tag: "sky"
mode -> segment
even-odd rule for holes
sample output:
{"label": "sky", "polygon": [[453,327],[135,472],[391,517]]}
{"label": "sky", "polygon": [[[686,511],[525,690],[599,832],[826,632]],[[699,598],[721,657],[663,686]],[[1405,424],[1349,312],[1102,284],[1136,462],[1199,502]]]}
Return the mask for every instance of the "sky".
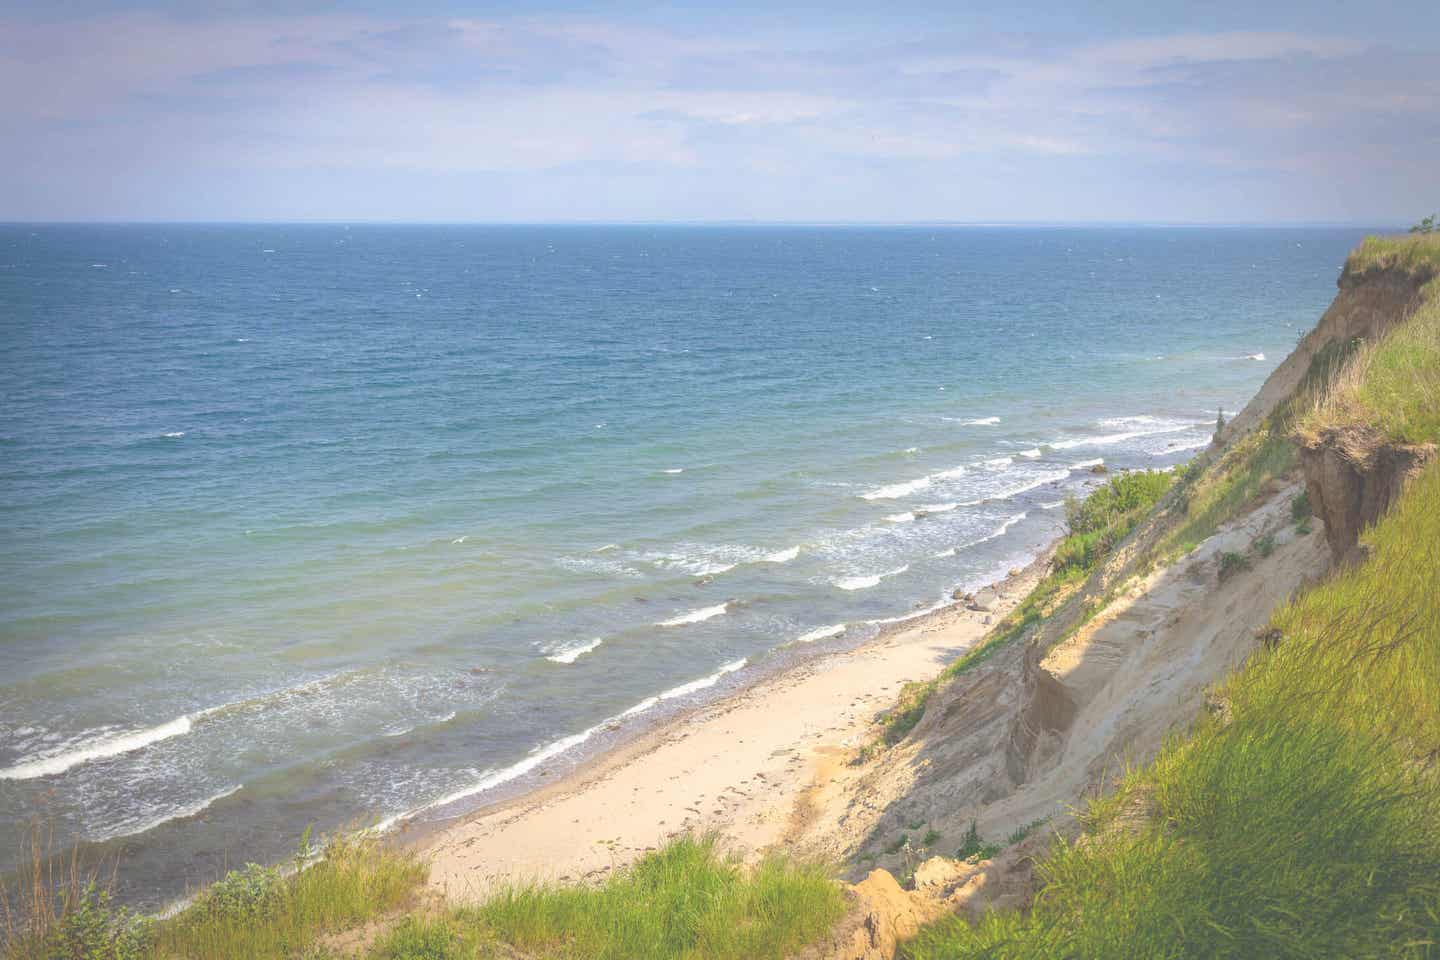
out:
{"label": "sky", "polygon": [[794,222],[1344,222],[1402,226],[1440,208],[1440,3],[1435,0],[1261,0],[968,3],[787,3],[409,2],[0,0],[0,220],[759,221]]}

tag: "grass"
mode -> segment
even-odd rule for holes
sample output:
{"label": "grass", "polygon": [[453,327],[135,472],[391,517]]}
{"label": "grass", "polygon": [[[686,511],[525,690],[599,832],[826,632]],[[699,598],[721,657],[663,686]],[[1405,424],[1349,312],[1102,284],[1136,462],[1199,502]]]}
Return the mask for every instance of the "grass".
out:
{"label": "grass", "polygon": [[1187,552],[1215,533],[1219,526],[1260,495],[1273,479],[1287,474],[1298,462],[1297,448],[1288,435],[1288,421],[1283,411],[1270,416],[1255,429],[1228,447],[1217,461],[1205,467],[1188,471],[1180,481],[1177,505],[1181,512],[1179,519],[1160,541],[1157,553],[1160,558],[1174,557]]}
{"label": "grass", "polygon": [[[1151,766],[1130,776],[1115,797],[1090,808],[1086,843],[1063,845],[1040,867],[1046,884],[1029,915],[994,914],[973,927],[955,919],[930,927],[906,949],[909,958],[1184,957],[1308,957],[1435,956],[1440,953],[1440,625],[1440,466],[1432,466],[1415,481],[1392,513],[1366,535],[1372,553],[1362,565],[1308,592],[1276,613],[1271,624],[1283,639],[1256,654],[1221,690],[1232,706],[1228,720],[1207,715],[1188,738],[1173,740]],[[1116,827],[1124,799],[1142,791],[1152,796],[1153,817],[1126,830]]]}
{"label": "grass", "polygon": [[1365,238],[1346,260],[1346,273],[1366,273],[1377,270],[1398,270],[1426,278],[1440,274],[1440,233],[1388,237],[1374,236]]}
{"label": "grass", "polygon": [[517,956],[539,960],[749,960],[779,960],[826,933],[845,913],[846,903],[840,888],[821,866],[772,857],[751,870],[721,855],[712,839],[681,838],[646,856],[597,887],[536,885],[501,890],[481,905],[405,921],[374,947],[371,956],[380,960],[435,960]]}
{"label": "grass", "polygon": [[598,886],[526,885],[504,889],[479,905],[442,911],[418,910],[416,894],[426,875],[415,856],[367,839],[330,841],[321,859],[292,874],[251,864],[207,888],[190,906],[169,920],[143,921],[112,905],[91,874],[73,870],[73,883],[51,884],[52,877],[41,873],[26,898],[41,897],[38,910],[25,911],[28,900],[6,898],[5,960],[319,960],[333,956],[326,938],[382,916],[404,915],[367,955],[378,960],[432,960],[496,958],[536,960],[686,960],[781,959],[826,933],[848,909],[842,889],[822,866],[774,856],[752,869],[721,855],[713,839],[682,837],[647,855]]}
{"label": "grass", "polygon": [[112,904],[96,870],[82,871],[74,854],[65,877],[41,874],[55,859],[42,854],[42,842],[34,842],[28,889],[4,897],[5,932],[3,956],[8,960],[258,960],[309,955],[316,950],[324,937],[409,905],[425,877],[425,868],[410,854],[371,840],[339,840],[326,843],[322,857],[301,871],[289,873],[252,864],[232,872],[198,896],[190,906],[168,920],[143,920]]}
{"label": "grass", "polygon": [[992,858],[1002,850],[1001,845],[984,842],[979,834],[976,822],[972,821],[962,839],[962,843],[955,855],[956,859],[973,863]]}
{"label": "grass", "polygon": [[1409,322],[1395,329],[1377,343],[1361,346],[1337,378],[1334,387],[1318,400],[1296,426],[1298,433],[1306,443],[1317,444],[1335,432],[1351,432],[1362,447],[1376,443],[1415,444],[1431,442],[1440,434],[1440,278],[1426,284],[1421,304]]}
{"label": "grass", "polygon": [[930,680],[908,682],[901,688],[894,705],[881,717],[879,737],[860,749],[859,759],[863,762],[879,751],[902,741],[923,717],[929,698],[940,686],[977,668],[1001,649],[1052,614],[1075,590],[1087,576],[1133,529],[1174,482],[1175,474],[1163,471],[1134,471],[1115,475],[1084,499],[1066,501],[1067,535],[1057,546],[1048,575],[1004,618],[981,644],[946,667],[938,676]]}

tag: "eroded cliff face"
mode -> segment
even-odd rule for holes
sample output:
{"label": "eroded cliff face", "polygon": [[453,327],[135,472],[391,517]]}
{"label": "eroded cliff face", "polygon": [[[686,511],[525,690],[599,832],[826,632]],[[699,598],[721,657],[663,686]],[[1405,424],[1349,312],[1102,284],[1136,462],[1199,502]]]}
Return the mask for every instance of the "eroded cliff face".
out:
{"label": "eroded cliff face", "polygon": [[1354,431],[1334,431],[1301,450],[1307,492],[1315,513],[1323,522],[1327,542],[1335,562],[1353,563],[1362,557],[1358,541],[1360,533],[1379,519],[1399,497],[1405,485],[1437,453],[1433,445],[1414,446],[1382,444]]}
{"label": "eroded cliff face", "polygon": [[1356,341],[1372,342],[1410,316],[1421,304],[1421,289],[1431,278],[1430,273],[1383,269],[1354,272],[1348,265],[1337,281],[1339,291],[1315,328],[1302,338],[1290,355],[1272,372],[1250,403],[1227,425],[1220,438],[1222,442],[1230,442],[1252,429],[1299,388],[1316,360],[1326,349]]}

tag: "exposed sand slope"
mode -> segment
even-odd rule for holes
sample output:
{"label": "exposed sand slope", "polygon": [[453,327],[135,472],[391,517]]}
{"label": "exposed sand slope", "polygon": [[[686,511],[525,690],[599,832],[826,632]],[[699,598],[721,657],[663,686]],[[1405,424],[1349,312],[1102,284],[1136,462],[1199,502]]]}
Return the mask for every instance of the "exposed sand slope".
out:
{"label": "exposed sand slope", "polygon": [[[1045,816],[1063,828],[1068,810],[1130,763],[1152,758],[1167,732],[1190,722],[1205,705],[1205,688],[1236,667],[1258,642],[1256,635],[1276,605],[1328,568],[1329,553],[1319,531],[1299,538],[1290,522],[1290,499],[1301,487],[1293,483],[1278,489],[1252,511],[1232,521],[1175,564],[1133,580],[1107,608],[1049,651],[1017,645],[937,693],[914,735],[865,768],[846,770],[838,784],[830,784],[806,834],[813,845],[839,858],[865,858],[851,873],[857,877],[873,861],[903,874],[927,853],[921,850],[886,853],[904,832],[918,843],[917,822],[943,835],[930,852],[952,853],[973,819],[985,840],[1002,841],[1013,829]],[[1275,537],[1274,553],[1220,584],[1217,559],[1223,551],[1248,552],[1256,539],[1268,533]]]}
{"label": "exposed sand slope", "polygon": [[[804,832],[814,803],[817,771],[823,781],[849,757],[878,711],[890,705],[903,682],[931,678],[984,634],[986,615],[953,607],[902,625],[853,652],[820,658],[770,679],[664,727],[548,789],[473,816],[439,832],[423,843],[432,862],[431,883],[453,900],[481,896],[498,881],[540,879],[593,880],[682,830],[717,830],[733,848],[753,853]],[[1037,564],[1000,587],[1006,597],[997,601],[990,616],[998,620],[1036,582],[1044,564]]]}

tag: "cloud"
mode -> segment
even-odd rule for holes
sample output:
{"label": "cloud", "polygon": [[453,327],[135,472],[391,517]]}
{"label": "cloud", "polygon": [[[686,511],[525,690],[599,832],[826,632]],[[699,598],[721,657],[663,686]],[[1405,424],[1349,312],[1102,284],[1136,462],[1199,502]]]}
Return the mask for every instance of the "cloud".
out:
{"label": "cloud", "polygon": [[[1400,50],[1353,36],[1236,30],[1087,38],[1023,30],[924,32],[682,30],[571,15],[513,17],[242,15],[208,18],[119,13],[69,20],[0,22],[0,100],[15,147],[0,158],[0,216],[147,216],[162,203],[170,216],[251,216],[432,217],[442,208],[450,218],[644,216],[793,218],[907,218],[1253,219],[1257,216],[1332,217],[1357,207],[1395,216],[1406,197],[1440,193],[1440,171],[1421,161],[1440,154],[1440,43]],[[1166,171],[1184,171],[1185,192],[1166,182]],[[1351,191],[1342,204],[1330,200],[1335,183]],[[447,208],[435,198],[463,181]],[[228,196],[194,184],[229,184]]]}

